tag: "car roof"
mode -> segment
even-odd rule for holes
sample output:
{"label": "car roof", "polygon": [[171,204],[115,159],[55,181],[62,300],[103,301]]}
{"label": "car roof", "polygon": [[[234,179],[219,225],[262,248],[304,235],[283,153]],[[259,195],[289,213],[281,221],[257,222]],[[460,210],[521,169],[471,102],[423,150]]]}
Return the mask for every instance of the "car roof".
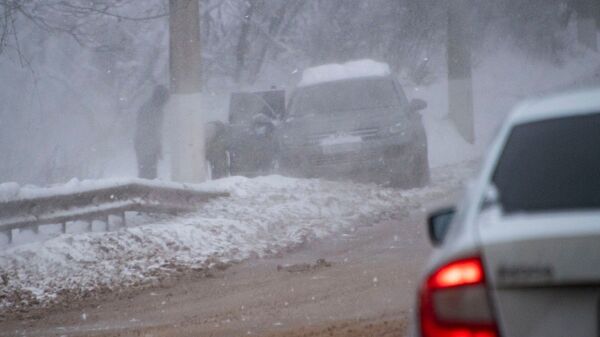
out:
{"label": "car roof", "polygon": [[544,98],[526,101],[515,108],[507,121],[512,125],[528,123],[550,119],[589,114],[596,113],[600,113],[600,88],[581,90],[550,96]]}
{"label": "car roof", "polygon": [[307,88],[321,87],[334,84],[332,85],[343,83],[354,82],[358,81],[373,80],[379,79],[393,81],[394,77],[390,75],[368,75],[370,76],[352,77],[320,82],[306,85],[297,86],[295,90],[301,90]]}
{"label": "car roof", "polygon": [[359,78],[380,77],[390,76],[392,73],[388,64],[368,59],[363,59],[340,64],[326,64],[310,68],[303,71],[302,78],[297,87],[302,87],[343,80],[355,79]]}

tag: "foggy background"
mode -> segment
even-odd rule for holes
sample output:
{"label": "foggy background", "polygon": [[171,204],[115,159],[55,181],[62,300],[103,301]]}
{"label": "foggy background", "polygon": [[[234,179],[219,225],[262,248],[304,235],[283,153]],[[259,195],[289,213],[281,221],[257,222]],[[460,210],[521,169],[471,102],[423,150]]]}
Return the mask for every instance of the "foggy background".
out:
{"label": "foggy background", "polygon": [[[389,63],[410,98],[424,98],[430,105],[423,113],[430,144],[430,165],[438,166],[479,156],[495,130],[513,105],[524,98],[576,87],[600,84],[600,61],[596,45],[582,44],[576,25],[583,16],[576,11],[579,0],[512,0],[474,1],[467,16],[471,19],[476,142],[474,146],[462,141],[447,119],[447,81],[446,52],[447,0],[201,0],[201,24],[203,103],[206,120],[225,119],[230,91],[267,88],[273,85],[291,90],[304,68],[324,63],[369,58]],[[0,0],[0,182],[43,185],[79,179],[136,175],[133,140],[137,110],[151,94],[154,85],[168,84],[168,3],[160,0],[106,0],[102,1]]]}

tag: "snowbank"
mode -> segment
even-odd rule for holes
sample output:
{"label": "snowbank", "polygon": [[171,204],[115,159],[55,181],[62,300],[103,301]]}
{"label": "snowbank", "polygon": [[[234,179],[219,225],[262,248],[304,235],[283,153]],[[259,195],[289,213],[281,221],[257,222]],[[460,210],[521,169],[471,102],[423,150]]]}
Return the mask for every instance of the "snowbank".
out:
{"label": "snowbank", "polygon": [[408,96],[412,98],[420,98],[426,100],[428,104],[427,109],[422,112],[423,121],[427,132],[429,163],[431,167],[438,167],[477,159],[482,153],[480,149],[475,145],[469,143],[461,137],[453,123],[447,116],[448,107],[447,98],[447,87],[446,82],[440,82],[427,87],[406,88]]}
{"label": "snowbank", "polygon": [[298,86],[300,87],[341,80],[364,77],[381,76],[389,76],[391,73],[389,66],[386,64],[367,59],[362,60],[353,61],[342,64],[328,64],[306,69],[303,73],[302,79]]}
{"label": "snowbank", "polygon": [[287,178],[279,176],[252,178],[234,177],[202,184],[202,188],[227,190],[231,197],[211,200],[196,213],[177,218],[165,218],[142,226],[126,228],[116,232],[67,234],[43,242],[18,246],[0,253],[0,310],[17,310],[25,307],[40,306],[93,294],[98,291],[117,290],[123,287],[151,285],[163,278],[183,270],[205,270],[214,265],[230,264],[254,256],[258,257],[274,254],[296,247],[316,238],[323,238],[336,233],[352,231],[359,226],[369,225],[383,219],[404,214],[409,210],[420,206],[420,200],[445,193],[460,180],[451,171],[445,170],[443,181],[421,190],[403,191],[383,188],[379,186],[317,180]]}
{"label": "snowbank", "polygon": [[105,188],[122,186],[132,184],[139,184],[147,186],[170,188],[182,188],[214,192],[221,191],[217,189],[208,189],[207,187],[196,184],[186,184],[156,180],[147,180],[135,178],[119,178],[92,180],[79,180],[75,178],[64,184],[59,184],[48,187],[40,187],[33,185],[29,185],[21,186],[15,182],[0,183],[0,202],[15,200],[29,199],[50,196],[78,193]]}
{"label": "snowbank", "polygon": [[9,182],[5,183],[0,183],[0,202],[3,201],[13,200],[18,199],[20,198],[21,188],[19,184],[14,182]]}
{"label": "snowbank", "polygon": [[24,245],[8,250],[0,255],[0,276],[9,280],[2,291],[7,295],[0,295],[0,306],[7,307],[20,304],[11,302],[12,293],[31,302],[49,303],[65,290],[83,293],[104,287],[111,288],[149,282],[182,266],[189,268],[207,268],[207,261],[226,263],[242,260],[251,256],[261,256],[303,243],[310,238],[321,237],[343,229],[348,229],[360,219],[373,219],[384,213],[393,211],[401,198],[392,191],[382,192],[372,186],[330,183],[313,180],[300,180],[273,176],[274,177],[250,179],[238,177],[208,183],[203,187],[224,189],[232,192],[232,197],[210,202],[195,214],[116,232],[65,235],[40,243]]}

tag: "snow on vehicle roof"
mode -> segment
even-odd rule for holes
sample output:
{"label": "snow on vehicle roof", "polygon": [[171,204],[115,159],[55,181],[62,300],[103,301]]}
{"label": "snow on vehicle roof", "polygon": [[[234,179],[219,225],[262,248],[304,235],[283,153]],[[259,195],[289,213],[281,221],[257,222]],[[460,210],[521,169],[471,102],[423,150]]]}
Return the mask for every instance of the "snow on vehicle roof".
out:
{"label": "snow on vehicle roof", "polygon": [[509,119],[509,124],[519,124],[538,121],[548,119],[595,113],[600,113],[600,88],[591,89],[571,92],[534,100],[527,101],[516,107]]}
{"label": "snow on vehicle roof", "polygon": [[298,86],[301,87],[330,82],[354,78],[369,77],[389,76],[391,73],[389,65],[369,59],[364,59],[340,64],[327,64],[311,68],[304,70],[302,78]]}

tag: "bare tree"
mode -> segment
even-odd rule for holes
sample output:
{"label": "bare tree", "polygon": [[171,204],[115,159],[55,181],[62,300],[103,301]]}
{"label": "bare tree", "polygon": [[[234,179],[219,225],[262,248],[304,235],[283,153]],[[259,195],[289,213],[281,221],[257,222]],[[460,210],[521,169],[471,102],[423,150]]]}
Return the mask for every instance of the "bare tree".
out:
{"label": "bare tree", "polygon": [[257,0],[249,0],[246,4],[246,9],[242,18],[242,23],[240,28],[239,39],[237,45],[235,54],[236,56],[236,66],[234,76],[235,81],[238,83],[241,81],[242,75],[246,65],[246,60],[248,52],[249,46],[249,39],[250,31],[252,24],[253,17],[257,4]]}
{"label": "bare tree", "polygon": [[600,10],[600,3],[596,0],[575,0],[574,3],[575,10],[577,17],[577,31],[578,39],[580,44],[589,48],[594,51],[598,51],[597,32],[597,25],[598,13]]}
{"label": "bare tree", "polygon": [[104,17],[110,17],[118,20],[143,21],[161,18],[169,15],[163,8],[141,8],[145,13],[139,16],[122,15],[118,13],[120,9],[131,4],[132,0],[123,1],[115,0],[95,0],[91,1],[75,0],[0,0],[0,54],[8,47],[14,48],[23,57],[19,35],[19,22],[23,21],[49,33],[69,35],[79,43],[83,45],[94,43],[94,36],[99,33],[95,30],[97,19]]}
{"label": "bare tree", "polygon": [[471,52],[471,32],[472,26],[469,20],[468,9],[470,4],[469,0],[457,0],[448,5],[447,46],[448,86],[448,106],[449,115],[453,121],[462,137],[470,143],[474,143],[475,139],[474,120],[473,94]]}

